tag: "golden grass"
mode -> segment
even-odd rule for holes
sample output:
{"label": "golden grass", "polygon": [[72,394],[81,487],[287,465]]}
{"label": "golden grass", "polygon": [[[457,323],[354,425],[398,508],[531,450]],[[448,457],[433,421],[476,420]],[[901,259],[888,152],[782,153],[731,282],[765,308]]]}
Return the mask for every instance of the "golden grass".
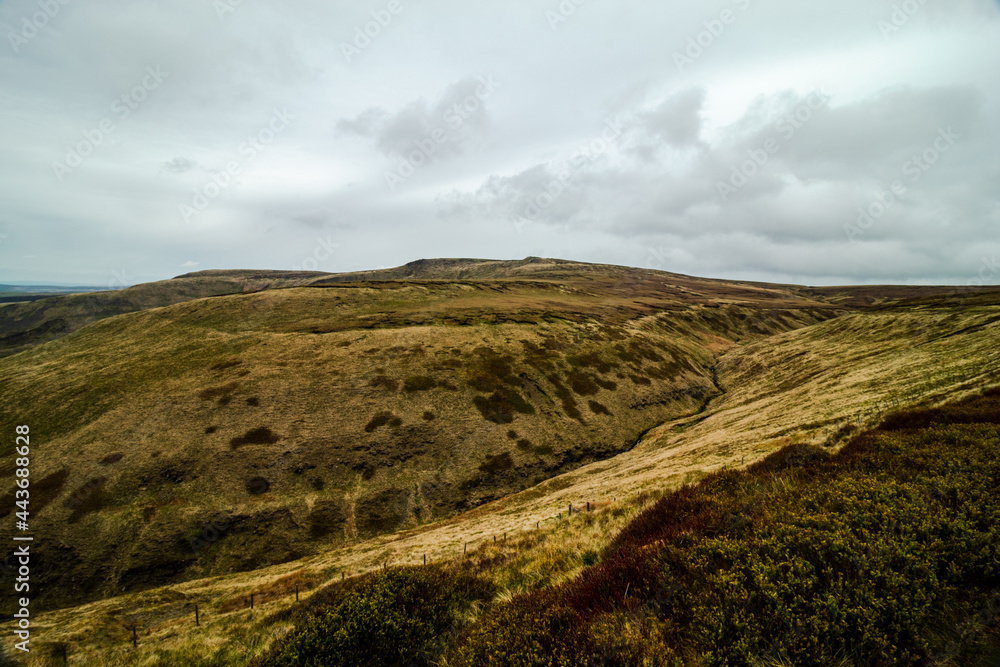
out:
{"label": "golden grass", "polygon": [[[221,660],[239,661],[259,650],[288,626],[274,614],[290,605],[291,597],[269,602],[254,612],[232,608],[233,602],[291,576],[317,582],[371,570],[385,564],[419,564],[426,553],[429,560],[462,559],[464,545],[469,542],[469,564],[493,573],[506,595],[567,578],[583,567],[584,554],[598,553],[630,516],[635,502],[643,502],[720,467],[750,464],[791,441],[836,445],[837,434],[846,424],[870,424],[892,405],[928,404],[994,383],[999,369],[997,307],[984,307],[958,312],[941,309],[858,313],[729,349],[717,365],[719,385],[727,391],[702,413],[668,422],[650,431],[636,448],[607,461],[587,465],[530,489],[433,524],[334,548],[324,553],[256,571],[199,580],[39,615],[35,635],[41,643],[70,641],[76,664],[191,664],[218,651]],[[114,621],[134,612],[155,613],[179,602],[157,603],[166,599],[205,604],[204,627],[194,629],[192,620],[165,623],[142,638],[139,649],[133,652],[123,632],[112,632]],[[583,507],[587,501],[598,504],[596,511],[566,517],[567,506]]]}

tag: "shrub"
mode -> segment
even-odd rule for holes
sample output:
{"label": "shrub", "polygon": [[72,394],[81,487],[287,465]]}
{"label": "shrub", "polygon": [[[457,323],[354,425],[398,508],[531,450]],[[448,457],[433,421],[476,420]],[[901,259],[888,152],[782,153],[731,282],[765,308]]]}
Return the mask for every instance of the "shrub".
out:
{"label": "shrub", "polygon": [[211,388],[207,388],[201,391],[198,395],[201,400],[210,400],[228,395],[235,391],[240,385],[236,382],[231,382],[224,385]]}
{"label": "shrub", "polygon": [[415,392],[426,391],[433,389],[438,386],[437,381],[433,378],[426,376],[413,376],[407,378],[404,383],[403,390],[409,393]]}
{"label": "shrub", "polygon": [[457,667],[477,667],[485,665],[492,667],[532,667],[536,666],[567,667],[586,666],[593,651],[582,618],[568,606],[559,602],[556,595],[547,592],[519,597],[510,602],[500,604],[474,627],[450,655],[448,664]]}
{"label": "shrub", "polygon": [[489,397],[478,396],[473,399],[473,403],[485,419],[500,424],[507,424],[513,421],[515,412],[523,414],[535,414],[535,408],[523,398],[519,392],[507,389],[502,389],[495,392]]}
{"label": "shrub", "polygon": [[510,454],[506,452],[497,456],[488,455],[486,460],[479,467],[480,471],[490,474],[498,474],[514,467],[514,463]]}
{"label": "shrub", "polygon": [[402,420],[390,412],[384,411],[376,414],[365,427],[365,432],[372,432],[383,426],[397,427],[402,425]]}
{"label": "shrub", "polygon": [[328,606],[317,609],[274,651],[273,656],[262,662],[263,667],[299,667],[306,666],[341,667],[421,666],[435,664],[447,645],[450,634],[456,634],[461,628],[461,616],[472,603],[489,598],[494,593],[492,584],[467,574],[451,573],[434,567],[393,569],[366,577],[351,588],[349,595],[336,596]]}
{"label": "shrub", "polygon": [[377,376],[369,382],[369,386],[374,387],[381,387],[386,389],[391,392],[397,391],[398,386],[398,382],[394,379],[384,376]]}
{"label": "shrub", "polygon": [[589,406],[592,412],[596,414],[600,414],[609,415],[611,414],[607,407],[600,403],[594,400],[589,400]]}
{"label": "shrub", "polygon": [[231,449],[237,449],[245,445],[258,444],[273,444],[279,441],[281,438],[267,427],[260,427],[252,429],[242,436],[231,439],[230,443]]}

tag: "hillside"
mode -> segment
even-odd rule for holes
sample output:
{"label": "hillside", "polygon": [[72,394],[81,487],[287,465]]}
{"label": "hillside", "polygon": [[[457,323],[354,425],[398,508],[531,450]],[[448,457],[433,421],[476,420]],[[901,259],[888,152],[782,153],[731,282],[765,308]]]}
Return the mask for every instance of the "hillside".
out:
{"label": "hillside", "polygon": [[270,271],[209,271],[196,274],[187,274],[171,280],[137,285],[126,289],[54,296],[28,302],[6,305],[0,309],[0,358],[58,338],[106,317],[174,304],[193,299],[218,295],[242,293],[283,286],[302,284],[325,274]]}
{"label": "hillside", "polygon": [[[233,625],[245,592],[297,582],[306,590],[338,575],[429,557],[434,562],[462,556],[464,542],[488,559],[489,539],[510,533],[512,542],[496,553],[511,564],[496,580],[514,593],[573,577],[581,568],[580,553],[602,550],[637,507],[628,498],[648,498],[727,466],[748,465],[791,443],[835,447],[890,407],[934,402],[989,385],[999,369],[1000,298],[988,290],[960,294],[941,288],[859,288],[811,288],[706,280],[659,272],[530,259],[510,264],[451,260],[400,276],[311,277],[313,285],[203,298],[103,319],[53,341],[0,360],[0,429],[27,422],[47,453],[33,462],[35,528],[47,538],[37,546],[42,608],[67,607],[43,616],[45,642],[66,640],[83,651],[117,643],[115,625],[124,616],[184,615],[185,606],[200,599],[212,623],[205,631],[227,647],[243,626]],[[589,503],[615,511],[599,524],[577,525],[556,516]],[[151,646],[193,649],[171,620],[150,637]],[[255,642],[286,624],[282,617],[267,617]],[[11,490],[13,467],[3,468],[3,479]],[[490,277],[457,277],[473,268]]]}
{"label": "hillside", "polygon": [[[772,287],[712,283],[712,301],[656,272],[594,269],[573,280],[354,281],[205,298],[103,319],[71,334],[0,361],[4,429],[27,422],[47,453],[35,463],[34,524],[50,538],[37,547],[43,573],[40,605],[52,607],[199,576],[252,569],[305,556],[344,542],[439,520],[630,449],[645,431],[667,420],[696,412],[717,392],[712,373],[716,353],[738,339],[805,326],[836,315],[835,309]],[[226,535],[203,550],[196,545],[205,525],[227,524]],[[183,287],[189,281],[229,281],[233,277],[203,273],[179,279]],[[9,485],[4,500],[13,499],[13,468],[10,462],[1,471]]]}

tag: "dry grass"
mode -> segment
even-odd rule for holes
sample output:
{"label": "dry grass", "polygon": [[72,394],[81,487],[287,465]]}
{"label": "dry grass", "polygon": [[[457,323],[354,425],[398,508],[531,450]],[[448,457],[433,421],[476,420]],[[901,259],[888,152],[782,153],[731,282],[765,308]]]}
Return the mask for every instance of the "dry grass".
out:
{"label": "dry grass", "polygon": [[[748,465],[784,445],[797,442],[835,445],[846,424],[871,424],[891,405],[929,404],[992,384],[999,369],[997,307],[983,307],[960,312],[933,309],[859,313],[729,349],[718,365],[718,383],[727,391],[702,413],[663,424],[647,434],[639,446],[612,459],[586,465],[529,489],[434,524],[341,546],[300,560],[246,573],[195,581],[39,615],[36,635],[41,642],[70,641],[80,664],[193,664],[217,650],[221,659],[237,661],[255,652],[287,626],[279,613],[291,599],[276,600],[253,612],[233,607],[233,602],[289,576],[318,582],[391,564],[418,564],[426,553],[429,560],[462,559],[464,544],[469,543],[468,566],[493,573],[507,595],[570,577],[607,544],[638,504],[723,466]],[[151,613],[179,602],[202,601],[206,610],[204,627],[195,630],[190,621],[164,624],[144,638],[137,653],[124,646],[125,636],[108,631],[113,619],[133,611]],[[565,517],[567,506],[583,507],[590,500],[597,511]],[[505,427],[497,427],[503,439],[513,445]],[[652,319],[637,323],[637,328],[657,325]]]}

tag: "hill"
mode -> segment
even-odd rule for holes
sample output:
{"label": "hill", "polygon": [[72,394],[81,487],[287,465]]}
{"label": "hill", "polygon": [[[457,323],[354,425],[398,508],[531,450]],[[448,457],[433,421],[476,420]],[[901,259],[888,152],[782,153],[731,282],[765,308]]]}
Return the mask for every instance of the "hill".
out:
{"label": "hill", "polygon": [[[42,608],[65,608],[42,616],[46,642],[67,639],[82,650],[114,645],[116,618],[184,615],[185,606],[199,599],[212,618],[213,642],[246,641],[234,621],[247,591],[278,590],[295,580],[306,590],[342,573],[358,573],[392,563],[460,558],[466,542],[484,559],[501,558],[500,586],[514,592],[540,588],[580,572],[582,554],[599,552],[643,500],[720,469],[752,463],[789,444],[813,443],[834,450],[888,407],[940,401],[988,385],[1000,366],[995,350],[1000,316],[996,291],[937,288],[813,288],[708,280],[652,271],[528,258],[519,262],[444,260],[393,269],[398,275],[314,276],[303,286],[203,298],[103,319],[58,339],[0,360],[0,429],[27,422],[46,453],[33,462],[35,526],[47,538],[38,548]],[[601,522],[574,524],[556,515],[589,502],[608,510]],[[195,651],[165,620],[150,641]],[[255,631],[258,638],[287,625],[283,616],[269,617]],[[489,539],[508,534],[512,542],[492,553]],[[201,273],[180,279],[217,280],[224,276]],[[12,492],[12,467],[0,471]],[[88,630],[85,619],[105,619]]]}
{"label": "hill", "polygon": [[[593,270],[575,280],[354,281],[205,298],[103,319],[52,342],[1,360],[3,428],[26,422],[47,453],[35,463],[34,524],[50,538],[38,548],[42,573],[43,606],[70,604],[192,577],[252,569],[298,558],[343,542],[431,522],[513,493],[572,469],[629,450],[647,429],[698,410],[718,391],[712,379],[716,353],[734,340],[810,325],[837,314],[834,308],[769,287],[712,284],[715,303],[653,272]],[[205,525],[226,524],[226,535],[203,550],[197,543]],[[13,466],[9,463],[0,473],[10,486],[0,512],[13,511]],[[199,274],[178,280],[229,280],[228,276]]]}
{"label": "hill", "polygon": [[193,299],[211,296],[246,292],[304,283],[324,274],[271,271],[209,271],[193,274],[187,274],[171,280],[138,285],[124,289],[33,298],[27,303],[13,303],[0,308],[0,357],[7,356],[73,332],[88,324],[111,316],[174,304]]}

